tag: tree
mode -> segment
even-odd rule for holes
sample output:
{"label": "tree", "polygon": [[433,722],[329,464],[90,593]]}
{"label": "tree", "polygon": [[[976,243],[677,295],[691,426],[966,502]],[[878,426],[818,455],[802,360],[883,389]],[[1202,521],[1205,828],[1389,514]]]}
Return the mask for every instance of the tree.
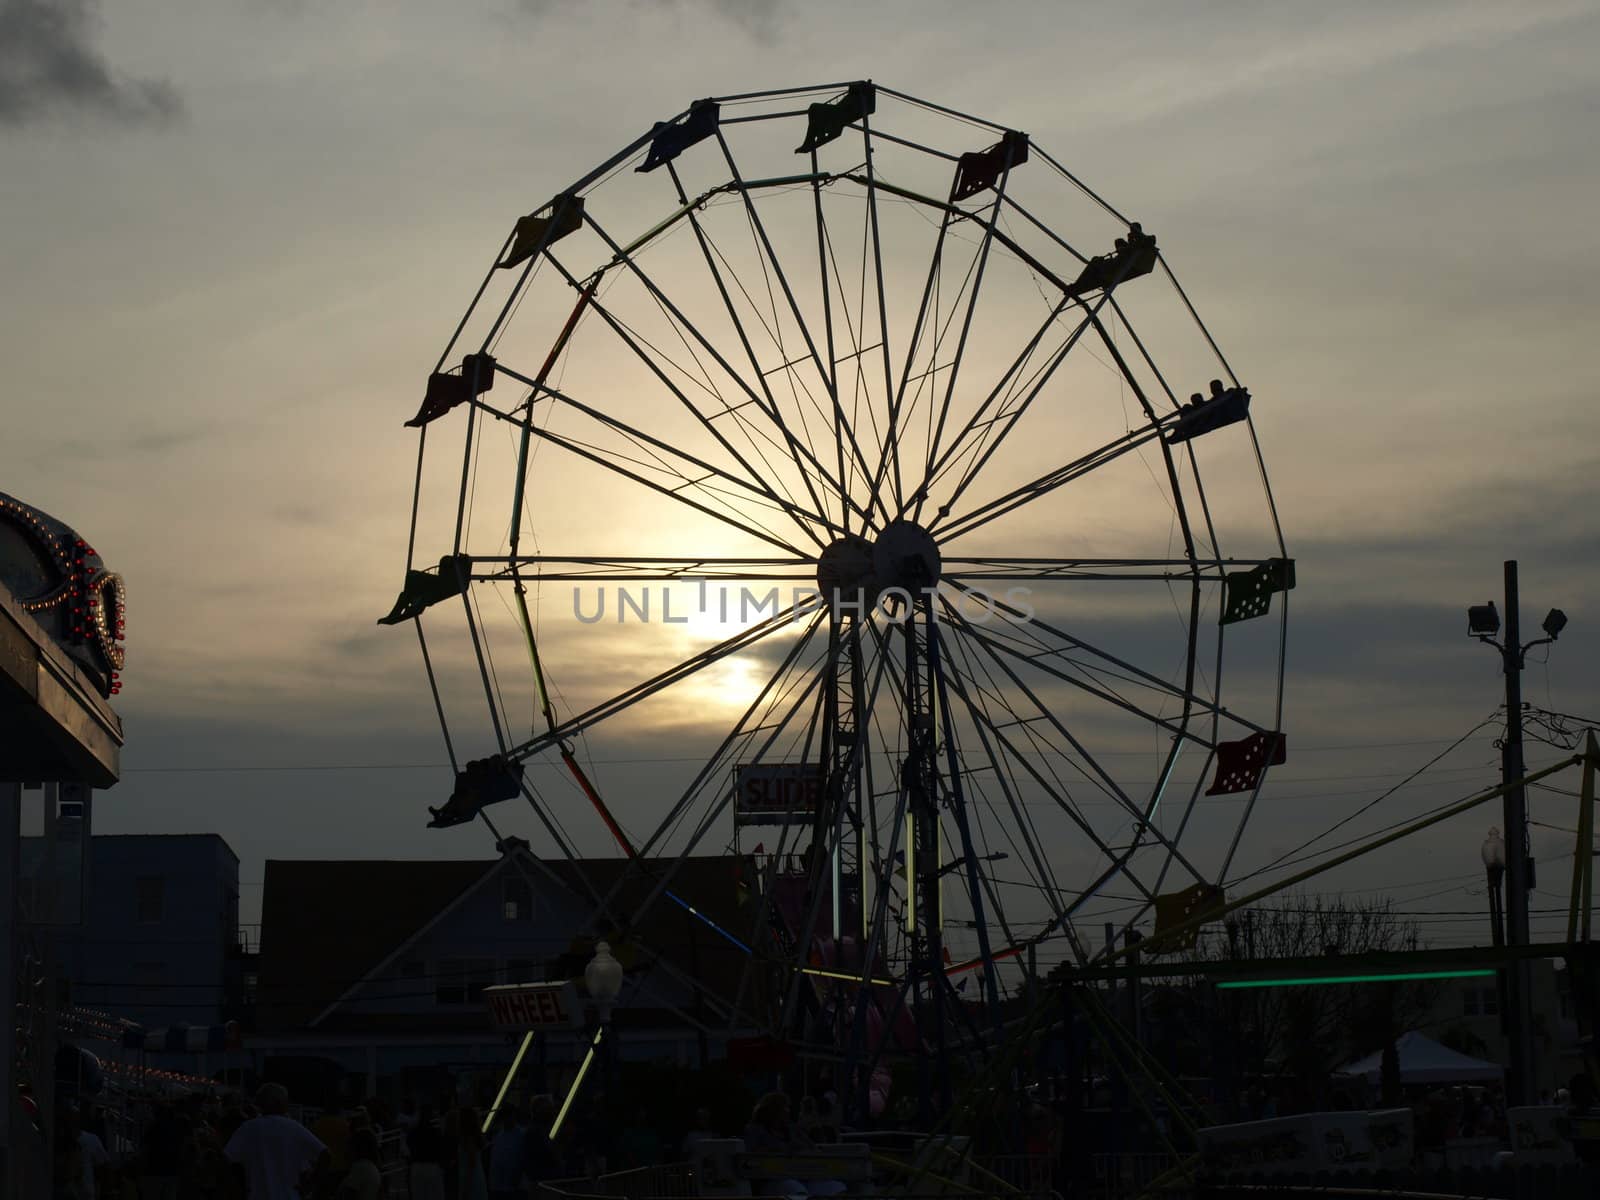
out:
{"label": "tree", "polygon": [[[1236,1071],[1253,1075],[1283,1074],[1292,1080],[1298,1106],[1319,1107],[1331,1101],[1330,1076],[1335,1069],[1361,1054],[1392,1048],[1396,1037],[1428,1016],[1436,996],[1436,986],[1420,981],[1248,989],[1217,995],[1218,1052],[1229,1055]],[[1423,942],[1417,924],[1396,911],[1388,898],[1367,901],[1293,893],[1262,906],[1242,911],[1202,947],[1207,957],[1267,961],[1313,955],[1346,956],[1420,949]],[[1397,1099],[1399,1070],[1392,1053],[1386,1055],[1385,1099]]]}

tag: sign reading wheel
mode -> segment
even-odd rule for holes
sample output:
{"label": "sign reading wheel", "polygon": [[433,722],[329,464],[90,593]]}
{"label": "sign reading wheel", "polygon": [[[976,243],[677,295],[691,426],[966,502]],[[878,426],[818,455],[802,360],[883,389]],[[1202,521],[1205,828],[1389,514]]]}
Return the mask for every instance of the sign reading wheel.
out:
{"label": "sign reading wheel", "polygon": [[815,764],[793,763],[759,763],[737,766],[734,773],[735,822],[741,825],[776,825],[810,822],[820,805],[824,785],[821,769]]}
{"label": "sign reading wheel", "polygon": [[555,1027],[581,1027],[583,1020],[583,1009],[578,999],[575,981],[512,984],[487,987],[483,990],[495,1027],[512,1030],[530,1030]]}

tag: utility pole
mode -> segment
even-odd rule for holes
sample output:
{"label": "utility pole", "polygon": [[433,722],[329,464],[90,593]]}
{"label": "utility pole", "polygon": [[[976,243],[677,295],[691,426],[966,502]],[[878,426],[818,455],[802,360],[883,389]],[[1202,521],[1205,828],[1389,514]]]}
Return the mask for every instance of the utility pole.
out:
{"label": "utility pole", "polygon": [[[1560,610],[1552,609],[1543,622],[1544,638],[1521,644],[1517,561],[1508,559],[1504,564],[1505,633],[1503,642],[1494,639],[1501,622],[1492,602],[1469,608],[1469,635],[1496,648],[1502,656],[1507,724],[1502,753],[1502,775],[1506,853],[1506,942],[1511,946],[1530,944],[1529,899],[1533,863],[1528,833],[1525,791],[1520,781],[1524,777],[1521,675],[1528,649],[1555,641],[1568,620]],[[1531,962],[1519,958],[1505,968],[1507,1027],[1510,1056],[1507,1101],[1513,1105],[1531,1104],[1537,1095],[1533,1074]]]}
{"label": "utility pole", "polygon": [[[1531,861],[1527,822],[1525,790],[1520,782],[1524,775],[1521,682],[1524,655],[1521,646],[1517,562],[1509,559],[1504,565],[1506,629],[1503,651],[1507,721],[1502,757],[1502,784],[1507,787],[1503,799],[1508,846],[1507,942],[1514,946],[1530,943],[1528,892]],[[1525,959],[1518,959],[1507,973],[1508,997],[1512,1018],[1509,1024],[1511,1083],[1507,1098],[1508,1104],[1527,1105],[1537,1096],[1532,1077],[1533,1058],[1532,1039],[1531,964]]]}

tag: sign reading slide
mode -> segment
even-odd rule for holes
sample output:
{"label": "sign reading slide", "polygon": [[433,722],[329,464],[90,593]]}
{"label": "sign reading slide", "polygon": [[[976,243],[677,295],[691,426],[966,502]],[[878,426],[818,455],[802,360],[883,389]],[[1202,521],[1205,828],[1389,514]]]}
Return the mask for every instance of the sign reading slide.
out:
{"label": "sign reading slide", "polygon": [[821,802],[824,783],[821,768],[814,764],[792,763],[760,763],[738,766],[735,770],[735,819],[737,824],[746,825],[790,824],[811,821]]}
{"label": "sign reading slide", "polygon": [[578,999],[575,981],[498,985],[485,988],[483,993],[495,1026],[502,1029],[527,1030],[550,1027],[577,1027],[582,1024],[583,1011]]}

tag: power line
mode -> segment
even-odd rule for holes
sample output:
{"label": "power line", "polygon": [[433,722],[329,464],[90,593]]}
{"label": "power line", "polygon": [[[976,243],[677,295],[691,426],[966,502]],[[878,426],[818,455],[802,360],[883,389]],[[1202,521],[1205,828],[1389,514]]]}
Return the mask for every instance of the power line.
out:
{"label": "power line", "polygon": [[1270,871],[1367,812],[1409,784],[1483,729],[1497,720],[1501,714],[1496,710],[1393,787],[1388,789],[1369,802],[1324,830],[1254,871],[1230,881],[1235,885]]}
{"label": "power line", "polygon": [[[122,774],[256,773],[399,770],[449,770],[448,762],[399,762],[303,764],[238,764],[124,767]],[[1296,746],[1296,754],[1341,752],[1353,750],[1399,748],[1441,744],[1447,739],[1422,739],[1407,741],[1335,744],[1316,746]],[[595,758],[590,761],[598,765],[648,765],[677,762],[705,762],[704,755]],[[1274,778],[1273,783],[1316,782],[1327,779],[1390,778],[1396,772],[1372,774],[1331,775],[1297,778]],[[1151,751],[1101,751],[1095,757],[1152,757]],[[1452,768],[1457,772],[1466,772],[1479,768]]]}

